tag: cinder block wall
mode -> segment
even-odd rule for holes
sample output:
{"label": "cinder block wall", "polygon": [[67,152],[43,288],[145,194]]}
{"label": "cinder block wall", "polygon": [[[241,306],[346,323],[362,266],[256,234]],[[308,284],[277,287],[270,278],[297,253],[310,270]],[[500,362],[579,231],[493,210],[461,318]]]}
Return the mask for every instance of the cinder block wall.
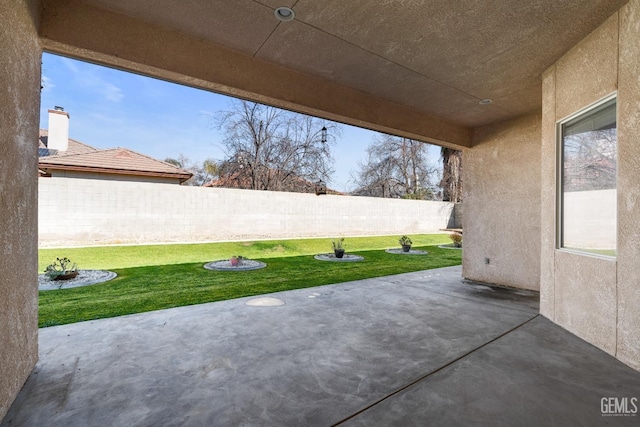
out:
{"label": "cinder block wall", "polygon": [[616,247],[616,232],[617,204],[616,200],[617,194],[616,190],[596,190],[592,191],[578,191],[564,193],[564,211],[567,218],[571,218],[571,221],[564,224],[564,238],[566,246],[591,249],[610,249]]}
{"label": "cinder block wall", "polygon": [[0,188],[0,420],[2,419],[37,361],[37,213],[37,146],[40,96],[40,68],[41,52],[36,30],[37,14],[37,2],[21,0],[0,0],[0,10],[2,14],[0,29]]}
{"label": "cinder block wall", "polygon": [[449,225],[449,228],[463,228],[463,216],[464,212],[463,203],[456,203],[454,207],[453,216],[452,214],[452,219]]}
{"label": "cinder block wall", "polygon": [[453,203],[443,202],[388,199],[260,191],[191,187],[155,183],[54,177],[39,179],[39,238],[41,245],[63,245],[173,241],[231,240],[283,237],[307,237],[426,233],[447,228],[453,211]]}

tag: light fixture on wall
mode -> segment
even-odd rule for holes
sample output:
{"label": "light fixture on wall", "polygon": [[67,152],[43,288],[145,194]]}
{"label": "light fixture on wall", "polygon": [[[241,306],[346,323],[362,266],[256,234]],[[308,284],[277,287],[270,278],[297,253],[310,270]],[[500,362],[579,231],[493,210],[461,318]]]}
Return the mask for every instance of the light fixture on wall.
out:
{"label": "light fixture on wall", "polygon": [[327,190],[326,183],[321,179],[317,181],[315,185],[315,194],[318,195],[325,195],[327,194]]}
{"label": "light fixture on wall", "polygon": [[286,22],[293,20],[295,17],[295,13],[292,8],[286,7],[279,7],[275,9],[274,13],[277,19],[281,21]]}
{"label": "light fixture on wall", "polygon": [[[325,195],[327,194],[327,190],[326,183],[321,179],[319,179],[315,184],[315,194],[318,195]],[[321,143],[324,143],[323,144],[327,142],[328,131],[326,127],[327,126],[323,126],[321,130]]]}
{"label": "light fixture on wall", "polygon": [[488,105],[493,103],[492,99],[488,98],[487,98],[479,101],[479,104],[482,105]]}

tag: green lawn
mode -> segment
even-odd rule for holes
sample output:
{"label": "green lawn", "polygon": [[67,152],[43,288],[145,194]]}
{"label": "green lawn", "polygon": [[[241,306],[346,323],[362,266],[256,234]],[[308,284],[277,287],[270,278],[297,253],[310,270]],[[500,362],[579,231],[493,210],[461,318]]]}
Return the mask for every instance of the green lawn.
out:
{"label": "green lawn", "polygon": [[[81,248],[39,249],[39,271],[41,272],[58,257],[67,257],[76,262],[81,269],[109,269],[202,262],[203,263],[220,259],[226,259],[233,255],[240,255],[250,258],[276,258],[332,252],[330,238],[316,238],[312,239],[301,239],[212,243],[120,246],[106,246]],[[345,237],[347,252],[399,247],[398,240],[399,236],[376,236],[374,237]],[[432,234],[428,235],[410,235],[415,247],[420,246],[451,243],[447,234]]]}
{"label": "green lawn", "polygon": [[615,257],[616,255],[616,250],[614,249],[597,249],[581,248],[577,248],[566,246],[565,249],[568,249],[573,251],[585,253],[589,253],[595,255],[603,255],[611,257]]}
{"label": "green lawn", "polygon": [[[105,268],[119,273],[117,278],[106,283],[85,287],[39,292],[39,326],[43,327],[155,310],[329,284],[461,264],[461,252],[424,245],[416,246],[416,242],[428,241],[432,244],[445,243],[448,236],[412,236],[415,248],[429,250],[428,256],[418,256],[387,254],[381,249],[394,246],[395,238],[347,238],[348,249],[358,245],[383,245],[379,250],[347,251],[364,256],[365,261],[354,263],[334,263],[315,260],[312,255],[276,256],[277,251],[293,253],[313,248],[312,241],[322,241],[321,249],[311,253],[328,252],[327,239],[292,240],[275,242],[256,242],[252,244],[232,243],[197,245],[177,245],[153,246],[162,249],[145,266],[143,254],[149,253],[151,246],[92,248],[56,251],[53,256],[67,256],[74,260],[83,258],[88,265],[79,263],[82,268]],[[203,263],[217,259],[228,258],[230,254],[239,254],[268,263],[265,269],[240,272],[211,271],[203,268]],[[111,268],[108,260],[113,260],[115,265],[137,265],[129,268]],[[189,259],[186,263],[169,262],[171,253],[180,260]],[[109,257],[97,256],[99,249],[108,249]],[[202,258],[198,246],[214,255]],[[251,257],[260,247],[265,256]],[[184,247],[188,254],[182,253]],[[160,265],[162,258],[166,263]]]}

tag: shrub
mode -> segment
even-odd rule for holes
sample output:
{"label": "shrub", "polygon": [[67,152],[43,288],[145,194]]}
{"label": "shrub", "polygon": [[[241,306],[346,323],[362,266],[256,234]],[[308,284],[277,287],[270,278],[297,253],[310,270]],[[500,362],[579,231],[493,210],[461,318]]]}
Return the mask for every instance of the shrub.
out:
{"label": "shrub", "polygon": [[44,272],[48,277],[52,280],[61,275],[77,271],[77,265],[67,258],[63,257],[64,258],[56,258],[55,262],[47,266]]}
{"label": "shrub", "polygon": [[463,236],[461,234],[457,233],[451,233],[449,236],[449,237],[452,241],[454,246],[457,247],[462,247]]}
{"label": "shrub", "polygon": [[399,240],[400,245],[404,246],[407,245],[412,245],[412,241],[407,235],[403,235]]}
{"label": "shrub", "polygon": [[247,258],[241,255],[235,255],[230,258],[230,263],[234,266],[238,266],[242,265],[244,260],[247,260]]}
{"label": "shrub", "polygon": [[333,249],[336,250],[344,249],[345,247],[344,240],[346,239],[342,238],[338,238],[340,239],[334,239],[332,242]]}

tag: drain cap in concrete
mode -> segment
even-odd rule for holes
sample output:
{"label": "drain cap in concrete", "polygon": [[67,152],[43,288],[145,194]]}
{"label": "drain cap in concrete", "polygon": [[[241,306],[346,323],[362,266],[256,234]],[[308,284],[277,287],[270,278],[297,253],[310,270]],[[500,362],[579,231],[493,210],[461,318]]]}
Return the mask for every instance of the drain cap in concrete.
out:
{"label": "drain cap in concrete", "polygon": [[285,304],[284,301],[277,298],[269,297],[260,297],[262,298],[257,298],[249,300],[245,304],[249,306],[259,306],[263,307],[274,306],[280,306]]}

